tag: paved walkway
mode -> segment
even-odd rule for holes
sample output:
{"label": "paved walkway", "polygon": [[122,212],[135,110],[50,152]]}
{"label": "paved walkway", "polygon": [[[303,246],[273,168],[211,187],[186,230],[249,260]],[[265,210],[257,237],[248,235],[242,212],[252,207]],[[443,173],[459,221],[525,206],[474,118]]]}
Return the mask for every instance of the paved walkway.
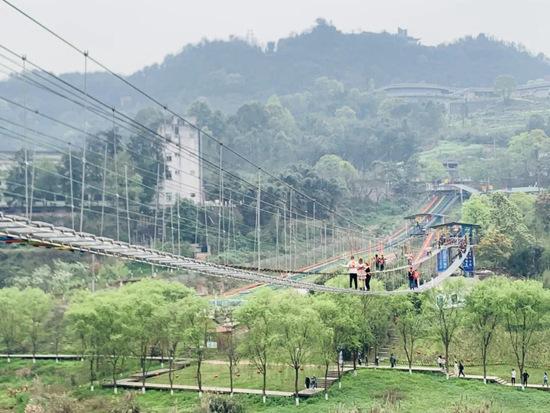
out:
{"label": "paved walkway", "polygon": [[36,354],[33,358],[33,354],[0,354],[0,358],[6,359],[10,358],[11,359],[31,359],[35,358],[37,360],[79,360],[83,357],[81,355],[67,354],[61,354],[57,355],[53,354]]}
{"label": "paved walkway", "polygon": [[[141,373],[136,373],[128,378],[117,381],[117,387],[123,388],[142,389],[141,377]],[[324,384],[314,389],[304,389],[298,392],[299,397],[306,398],[314,396],[324,392]],[[211,393],[230,394],[232,390],[228,387],[202,386],[202,391]],[[145,389],[152,390],[156,390],[171,391],[170,384],[155,383],[151,383],[145,382]],[[233,394],[239,394],[262,395],[262,389],[255,389],[233,388]],[[266,396],[277,397],[294,397],[294,392],[284,391],[266,390]],[[191,391],[198,392],[199,388],[195,385],[188,385],[174,384],[171,388],[175,391]],[[329,387],[337,381],[337,371],[330,370],[327,382],[327,387]],[[146,377],[150,377],[168,373],[169,369],[163,369],[151,372]],[[352,368],[348,367],[341,370],[342,375],[354,370]],[[102,387],[113,387],[113,383],[105,383]],[[323,383],[324,378],[319,378],[317,381]]]}
{"label": "paved walkway", "polygon": [[[386,365],[381,366],[369,365],[368,366],[362,365],[357,368],[379,369],[384,370],[388,370],[409,371],[408,366],[399,365],[392,368]],[[425,372],[443,374],[444,376],[445,372],[441,369],[436,367],[412,366],[411,370],[414,372]],[[486,378],[488,383],[493,383],[505,386],[516,387],[521,388],[521,384],[516,384],[515,386],[503,379],[497,376],[488,376]],[[481,375],[467,375],[464,377],[457,377],[461,379],[483,381],[484,377]],[[530,384],[526,387],[546,391],[550,391],[550,388],[539,384]],[[454,372],[449,372],[449,376],[455,378]]]}
{"label": "paved walkway", "polygon": [[[8,359],[6,358],[15,359],[31,359],[35,358],[37,360],[79,360],[83,357],[82,355],[68,354],[36,354],[33,358],[33,354],[0,354],[0,359]],[[148,356],[147,360],[153,361],[164,362],[169,363],[169,357],[152,356]],[[132,356],[126,356],[129,358],[136,358],[138,357]],[[84,358],[88,357],[85,354]],[[175,361],[176,363],[179,359]]]}

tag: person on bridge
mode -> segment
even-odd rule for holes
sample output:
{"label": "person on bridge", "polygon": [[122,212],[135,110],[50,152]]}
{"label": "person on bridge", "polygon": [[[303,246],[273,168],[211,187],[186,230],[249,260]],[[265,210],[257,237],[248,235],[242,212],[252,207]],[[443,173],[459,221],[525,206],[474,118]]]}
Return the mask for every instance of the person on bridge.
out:
{"label": "person on bridge", "polygon": [[357,268],[357,277],[359,282],[360,288],[360,289],[364,289],[365,282],[366,278],[366,267],[363,258],[359,258]]}
{"label": "person on bridge", "polygon": [[366,260],[365,267],[365,274],[366,272],[365,281],[365,287],[366,291],[370,291],[371,272],[370,264]]}
{"label": "person on bridge", "polygon": [[356,290],[358,288],[357,281],[357,264],[354,256],[351,256],[350,260],[347,265],[348,269],[349,277],[349,288],[352,288],[352,283],[353,283]]}
{"label": "person on bridge", "polygon": [[420,280],[419,282],[420,276],[420,274],[417,268],[413,272],[413,289],[418,288],[419,288],[419,286]]}
{"label": "person on bridge", "polygon": [[378,271],[380,267],[380,259],[378,254],[375,254],[374,260],[375,264],[375,270]]}
{"label": "person on bridge", "polygon": [[410,266],[408,271],[407,274],[409,285],[409,287],[412,291],[414,288],[414,271],[412,266]]}
{"label": "person on bridge", "polygon": [[379,268],[380,266],[380,271],[384,271],[386,261],[384,256],[383,253],[380,257],[380,263]]}

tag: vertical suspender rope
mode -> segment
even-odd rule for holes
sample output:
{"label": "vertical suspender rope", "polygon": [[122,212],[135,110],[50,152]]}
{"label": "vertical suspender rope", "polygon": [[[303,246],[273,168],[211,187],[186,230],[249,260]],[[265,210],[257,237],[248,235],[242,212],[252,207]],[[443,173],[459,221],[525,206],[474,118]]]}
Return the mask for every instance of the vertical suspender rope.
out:
{"label": "vertical suspender rope", "polygon": [[24,150],[24,163],[25,185],[25,214],[28,219],[29,217],[29,175],[28,168],[29,164],[28,157],[28,150],[26,147]]}
{"label": "vertical suspender rope", "polygon": [[177,207],[177,247],[178,255],[181,256],[181,223],[180,202],[180,197],[178,196],[176,209]]}
{"label": "vertical suspender rope", "polygon": [[[26,217],[29,218],[29,203],[28,166],[28,150],[27,148],[28,144],[25,144],[24,155],[24,162],[25,184],[25,209]],[[27,111],[23,109],[23,117],[24,129],[23,131],[25,142],[27,142]],[[22,58],[22,66],[23,76],[27,75],[26,74],[26,58],[24,55]],[[27,107],[27,84],[25,81],[24,94],[24,103]]]}
{"label": "vertical suspender rope", "polygon": [[163,190],[162,204],[161,207],[162,211],[161,220],[161,226],[162,230],[161,235],[161,250],[164,250],[166,239],[166,228],[165,209],[167,202],[168,187],[167,182],[167,176],[166,159],[167,158],[163,157],[163,171],[162,178],[163,182],[162,186]]}
{"label": "vertical suspender rope", "polygon": [[[205,240],[205,245],[208,253],[210,252],[208,236],[208,215],[206,199],[203,203],[204,215],[204,224],[205,236],[204,234]],[[206,193],[205,196],[206,198]]]}
{"label": "vertical suspender rope", "polygon": [[157,165],[156,189],[156,202],[154,218],[154,225],[153,244],[153,248],[157,248],[157,229],[158,215],[158,211],[160,207],[160,161]]}
{"label": "vertical suspender rope", "polygon": [[288,194],[287,196],[287,200],[285,200],[284,205],[283,215],[284,243],[284,250],[283,248],[284,256],[285,260],[284,261],[285,268],[290,268],[289,258],[287,246],[288,246],[287,239],[288,227],[287,222],[288,200]]}
{"label": "vertical suspender rope", "polygon": [[324,234],[323,238],[324,242],[323,243],[324,259],[327,260],[328,260],[327,249],[327,225],[325,221],[324,224]]}
{"label": "vertical suspender rope", "polygon": [[312,247],[313,259],[313,263],[317,262],[316,261],[316,236],[315,238],[316,230],[316,203],[314,200],[313,205],[313,221],[312,240]]}
{"label": "vertical suspender rope", "polygon": [[87,141],[87,125],[88,103],[87,80],[88,51],[84,51],[84,83],[85,105],[84,128],[84,135],[83,150],[82,165],[81,196],[79,228],[80,232],[84,231],[83,230],[84,216],[84,205],[86,182],[86,163]]}
{"label": "vertical suspender rope", "polygon": [[116,223],[116,236],[117,241],[120,241],[120,230],[119,207],[119,200],[120,196],[119,194],[118,171],[118,163],[117,146],[117,142],[115,128],[114,124],[115,120],[114,119],[115,113],[113,108],[113,155],[114,169],[115,201]]}
{"label": "vertical suspender rope", "polygon": [[309,228],[309,222],[308,220],[309,208],[306,200],[305,222],[305,239],[306,257],[305,266],[309,265],[310,261],[310,249]]}
{"label": "vertical suspender rope", "polygon": [[32,220],[33,216],[33,206],[34,198],[35,176],[35,170],[36,154],[36,150],[34,147],[33,150],[31,158],[32,162],[31,175],[30,196],[29,205],[29,219]]}
{"label": "vertical suspender rope", "polygon": [[74,197],[73,176],[72,153],[72,146],[71,142],[68,143],[69,147],[69,175],[70,197],[71,219],[72,228],[74,231],[75,227],[75,210]]}
{"label": "vertical suspender rope", "polygon": [[334,213],[332,213],[332,256],[335,257],[336,257],[337,252],[336,247],[336,227],[334,224]]}
{"label": "vertical suspender rope", "polygon": [[218,203],[219,201],[218,210],[218,226],[217,247],[217,255],[219,256],[221,252],[221,248],[222,216],[223,192],[223,158],[222,160],[223,152],[223,147],[220,143],[219,148],[219,166],[218,170],[219,176],[219,186]]}
{"label": "vertical suspender rope", "polygon": [[279,269],[279,227],[280,215],[280,211],[281,210],[277,209],[276,222],[275,220],[276,240],[275,250],[276,252],[276,266],[275,268]]}
{"label": "vertical suspender rope", "polygon": [[174,210],[174,205],[173,201],[171,201],[170,206],[170,232],[172,248],[172,252],[174,255],[176,250],[175,245],[175,238],[174,229],[175,231],[174,222],[174,215],[173,208]]}
{"label": "vertical suspender rope", "polygon": [[294,269],[293,262],[293,252],[292,247],[293,249],[292,237],[293,233],[292,232],[293,228],[292,227],[292,191],[289,191],[289,261],[290,263],[289,267],[290,269]]}
{"label": "vertical suspender rope", "polygon": [[108,148],[108,144],[107,142],[105,143],[104,156],[103,173],[102,192],[101,203],[102,201],[101,210],[100,236],[104,236],[105,205],[106,180],[107,176],[107,164]]}
{"label": "vertical suspender rope", "polygon": [[199,240],[198,241],[199,223],[199,212],[200,208],[199,205],[195,205],[196,216],[195,217],[195,232],[194,243],[197,244],[198,244]]}
{"label": "vertical suspender rope", "polygon": [[130,215],[129,200],[128,179],[128,166],[126,163],[124,168],[125,176],[125,186],[126,204],[127,226],[128,239],[128,243],[131,244],[131,226]]}
{"label": "vertical suspender rope", "polygon": [[261,268],[261,205],[260,207],[261,199],[261,169],[258,169],[258,182],[257,191],[256,214],[256,228],[257,250],[257,256],[258,272]]}

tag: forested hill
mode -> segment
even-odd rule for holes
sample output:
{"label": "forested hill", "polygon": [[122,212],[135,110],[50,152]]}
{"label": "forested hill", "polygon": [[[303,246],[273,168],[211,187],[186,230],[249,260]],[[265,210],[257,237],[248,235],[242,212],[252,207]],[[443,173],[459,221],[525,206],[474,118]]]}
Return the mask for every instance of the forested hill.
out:
{"label": "forested hill", "polygon": [[[273,94],[287,94],[307,90],[317,78],[324,76],[341,81],[348,87],[365,88],[370,85],[378,87],[395,82],[428,82],[454,86],[491,86],[496,76],[506,74],[513,75],[518,83],[550,75],[550,65],[544,56],[535,57],[522,49],[481,35],[434,47],[421,45],[404,36],[386,33],[344,33],[320,19],[313,28],[300,34],[284,38],[263,48],[236,38],[225,41],[204,41],[199,44],[186,46],[179,54],[167,56],[162,64],[149,66],[131,75],[129,79],[177,109],[182,109],[198,98],[207,98],[211,106],[232,112],[242,104],[251,100],[263,100]],[[126,109],[133,110],[143,106],[144,101],[118,82],[101,73],[89,75],[88,85],[90,92],[116,105],[124,103]],[[0,83],[0,93],[13,97],[19,96],[21,88],[10,80]],[[45,103],[50,111],[64,113],[64,105],[47,101],[45,95],[33,95],[37,103]],[[77,74],[64,75],[74,81]]]}
{"label": "forested hill", "polygon": [[513,75],[518,83],[550,75],[550,66],[543,56],[536,57],[514,46],[480,35],[475,38],[465,38],[453,43],[434,47],[421,45],[404,37],[386,33],[344,33],[321,21],[313,29],[298,35],[282,39],[265,50],[240,40],[207,42],[185,48],[180,54],[167,57],[162,64],[149,67],[131,77],[159,93],[179,92],[188,96],[217,96],[224,95],[231,99],[240,95],[256,98],[277,94],[286,94],[306,89],[317,77],[324,76],[341,81],[347,86],[365,88],[371,79],[377,87],[398,82],[415,82],[422,81],[453,86],[492,86],[496,75],[505,74]]}

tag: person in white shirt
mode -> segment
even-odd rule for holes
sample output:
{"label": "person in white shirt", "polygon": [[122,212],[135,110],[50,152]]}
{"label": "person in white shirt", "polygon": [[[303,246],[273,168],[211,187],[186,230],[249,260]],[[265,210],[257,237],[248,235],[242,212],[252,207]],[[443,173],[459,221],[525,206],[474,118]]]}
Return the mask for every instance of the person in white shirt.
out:
{"label": "person in white shirt", "polygon": [[349,288],[352,288],[352,283],[354,284],[354,288],[357,289],[358,288],[357,273],[357,268],[358,266],[353,255],[347,265],[348,269],[349,277]]}
{"label": "person in white shirt", "polygon": [[358,281],[360,285],[360,289],[362,289],[365,284],[366,276],[366,266],[364,262],[363,263],[363,258],[359,258],[357,268],[357,273]]}
{"label": "person in white shirt", "polygon": [[515,386],[516,380],[516,373],[515,369],[512,369],[511,374],[511,382],[513,386]]}

